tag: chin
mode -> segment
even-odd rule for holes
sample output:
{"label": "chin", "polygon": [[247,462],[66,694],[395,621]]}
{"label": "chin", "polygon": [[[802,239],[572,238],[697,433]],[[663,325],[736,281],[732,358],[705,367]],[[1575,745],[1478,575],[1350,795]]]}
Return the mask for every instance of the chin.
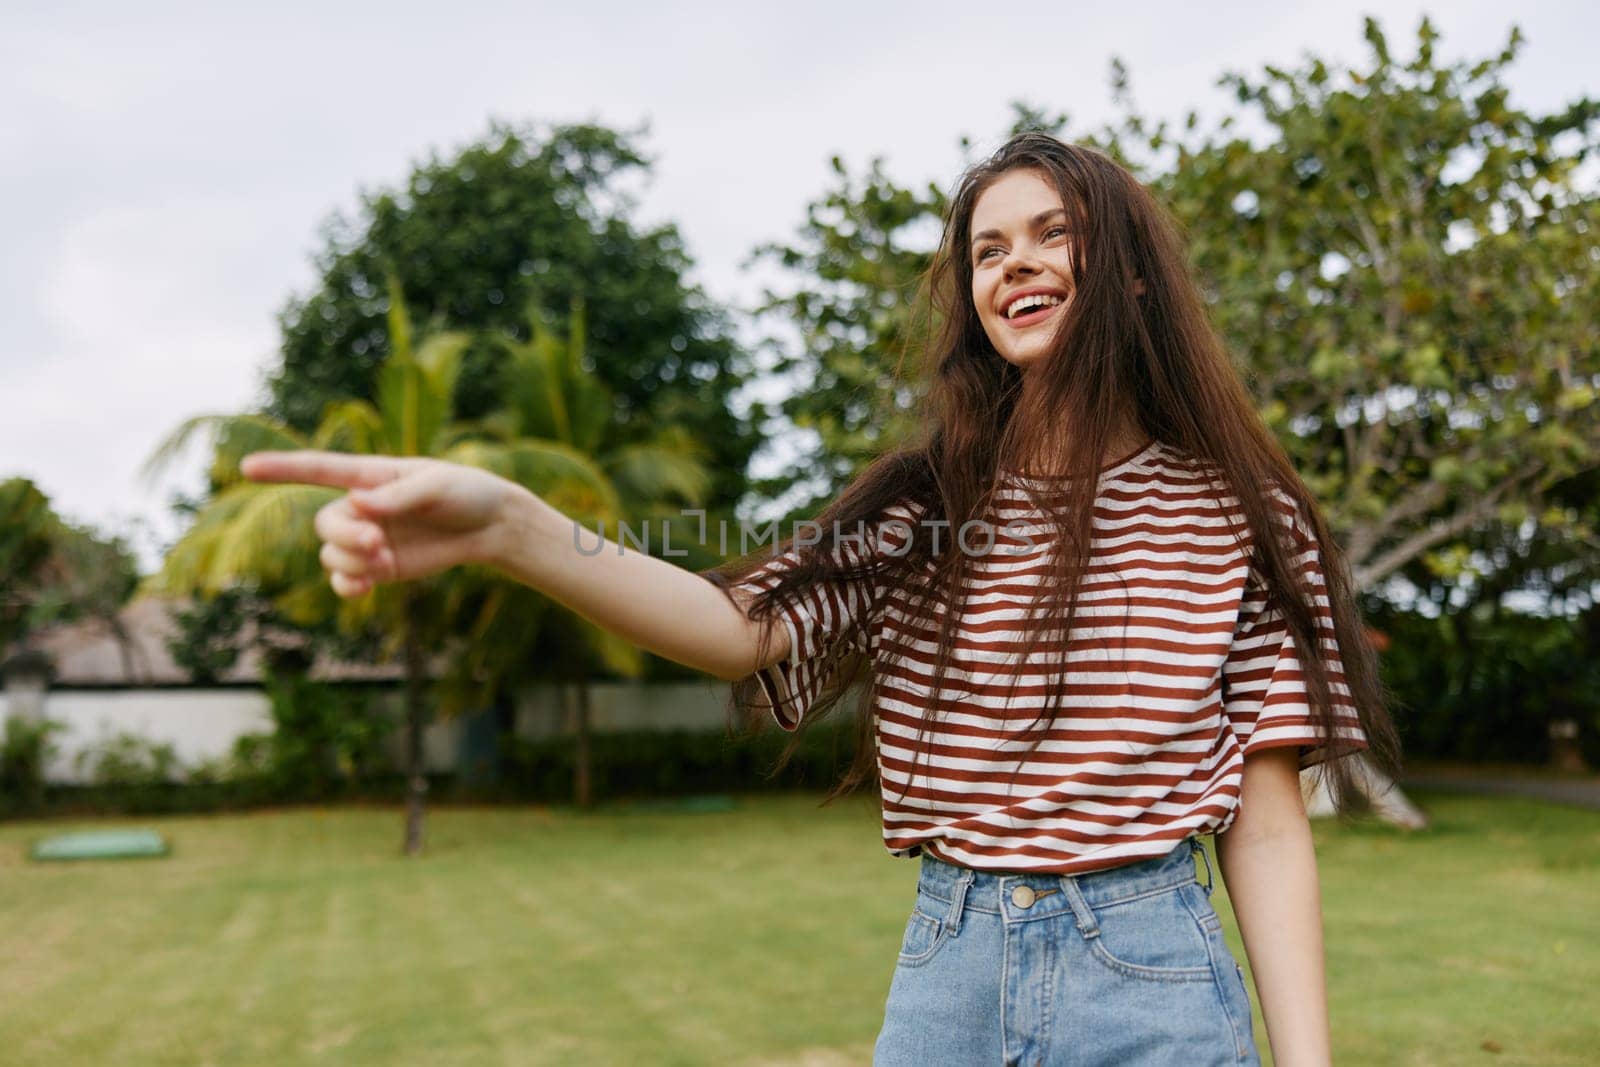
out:
{"label": "chin", "polygon": [[1002,352],[1001,357],[1009,363],[1021,370],[1026,370],[1033,365],[1044,360],[1047,354],[1044,350],[1029,349],[1022,351]]}

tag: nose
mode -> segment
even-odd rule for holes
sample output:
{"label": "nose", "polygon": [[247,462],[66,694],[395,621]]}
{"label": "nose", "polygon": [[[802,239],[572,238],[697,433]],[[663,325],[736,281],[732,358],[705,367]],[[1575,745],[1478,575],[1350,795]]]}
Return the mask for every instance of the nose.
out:
{"label": "nose", "polygon": [[1034,251],[1031,246],[1020,243],[1007,254],[1003,263],[1003,272],[1008,279],[1021,274],[1038,273],[1039,267]]}

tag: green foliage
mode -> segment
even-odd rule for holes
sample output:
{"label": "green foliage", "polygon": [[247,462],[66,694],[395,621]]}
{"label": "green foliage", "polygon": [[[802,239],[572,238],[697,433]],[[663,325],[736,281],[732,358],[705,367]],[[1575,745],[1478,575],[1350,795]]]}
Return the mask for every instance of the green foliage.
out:
{"label": "green foliage", "polygon": [[52,737],[65,727],[54,720],[30,719],[13,715],[6,718],[3,737],[0,741],[0,814],[35,812],[42,808],[45,798],[44,767],[57,749]]}
{"label": "green foliage", "polygon": [[63,520],[53,512],[46,497],[29,480],[16,478],[0,483],[0,660],[7,649],[21,643],[29,633],[54,623],[94,617],[114,626],[117,614],[138,583],[135,557],[121,538],[105,536]]}
{"label": "green foliage", "polygon": [[266,795],[284,800],[317,801],[359,790],[363,783],[385,774],[386,744],[395,727],[393,717],[384,714],[368,692],[360,688],[315,682],[302,675],[271,676],[266,685],[274,726],[273,733],[241,737],[236,744],[229,778],[258,779]]}
{"label": "green foliage", "polygon": [[[1552,115],[1536,115],[1509,106],[1503,76],[1523,41],[1515,28],[1502,52],[1478,62],[1436,63],[1434,25],[1422,19],[1413,60],[1397,62],[1378,23],[1368,18],[1364,32],[1372,55],[1363,69],[1341,69],[1312,58],[1296,70],[1268,67],[1259,81],[1231,73],[1221,80],[1268,131],[1262,144],[1224,135],[1176,147],[1175,161],[1152,182],[1188,227],[1195,266],[1212,298],[1214,317],[1259,396],[1281,405],[1284,444],[1331,505],[1362,583],[1370,586],[1419,557],[1445,577],[1463,572],[1452,543],[1497,521],[1501,506],[1517,500],[1533,511],[1564,480],[1600,464],[1600,422],[1581,396],[1600,371],[1587,311],[1600,295],[1600,264],[1590,255],[1600,204],[1592,187],[1578,183],[1577,165],[1592,148],[1600,105],[1586,99]],[[1564,532],[1575,542],[1594,537],[1594,525],[1580,518]]]}
{"label": "green foliage", "polygon": [[853,176],[839,156],[831,160],[834,187],[810,205],[796,241],[759,246],[752,258],[777,263],[796,279],[791,289],[768,289],[757,313],[781,321],[796,340],[791,347],[772,335],[766,343],[776,356],[774,369],[795,379],[797,390],[781,407],[793,425],[817,433],[822,445],[819,457],[806,456],[756,488],[774,496],[798,482],[812,488],[812,504],[833,497],[869,460],[910,434],[913,424],[914,343],[922,338],[917,300],[919,278],[929,265],[946,197],[935,184],[918,191],[899,187],[885,174],[882,158],[873,158],[864,176]]}
{"label": "green foliage", "polygon": [[134,733],[116,732],[105,735],[76,755],[75,764],[80,773],[88,777],[93,787],[118,795],[127,811],[161,811],[163,797],[171,792],[183,775],[182,765],[172,744],[152,741]]}
{"label": "green foliage", "polygon": [[[595,794],[612,799],[774,789],[821,788],[834,782],[847,763],[854,735],[854,725],[829,723],[808,731],[792,762],[775,777],[769,777],[787,738],[774,729],[757,737],[734,740],[719,732],[678,730],[599,733],[591,738]],[[542,740],[509,739],[503,790],[521,800],[564,801],[572,796],[577,756],[573,737],[562,736]]]}
{"label": "green foliage", "polygon": [[[448,390],[455,377],[454,361],[463,343],[460,335],[443,332],[416,339],[396,282],[391,278],[393,307],[386,320],[404,339],[381,369],[380,407],[360,400],[332,406],[310,436],[269,418],[255,414],[199,416],[183,423],[153,454],[146,469],[153,473],[183,453],[192,435],[209,432],[213,440],[213,497],[199,510],[191,527],[168,553],[159,572],[144,584],[148,593],[213,599],[242,584],[264,600],[276,618],[309,630],[337,621],[347,635],[383,634],[389,637],[391,654],[397,646],[402,602],[389,590],[352,602],[343,602],[330,590],[319,560],[320,542],[314,530],[314,513],[340,493],[320,486],[252,483],[244,479],[238,468],[244,455],[261,448],[325,448],[431,456],[472,436],[448,418]],[[441,645],[454,619],[434,617],[435,633]],[[437,578],[423,584],[435,597],[449,579]],[[219,610],[238,610],[238,602]],[[211,620],[224,629],[233,624]]]}
{"label": "green foliage", "polygon": [[1418,758],[1543,762],[1549,757],[1549,724],[1564,719],[1578,722],[1585,758],[1600,768],[1600,642],[1593,623],[1599,611],[1577,619],[1543,618],[1495,609],[1490,603],[1433,618],[1407,613],[1375,613],[1374,621],[1391,639],[1383,660],[1385,678],[1403,710],[1398,715],[1408,753]]}
{"label": "green foliage", "polygon": [[34,602],[52,551],[54,530],[57,522],[43,493],[27,479],[14,478],[0,483],[0,653],[22,638],[34,625]]}
{"label": "green foliage", "polygon": [[298,624],[283,616],[252,582],[238,582],[209,597],[200,597],[170,613],[175,629],[165,644],[175,663],[187,671],[196,684],[211,684],[229,670],[244,651],[255,649],[272,670],[281,672],[304,671],[321,657],[350,662],[371,660],[380,653],[375,635],[368,631],[342,632],[335,618],[309,625]]}
{"label": "green foliage", "polygon": [[[324,447],[435,457],[482,467],[525,485],[580,523],[593,527],[662,512],[676,505],[703,503],[712,483],[700,439],[670,427],[640,440],[609,417],[605,388],[588,369],[585,320],[580,306],[570,314],[571,334],[562,341],[536,316],[525,343],[502,338],[510,370],[505,413],[469,424],[454,419],[450,397],[467,341],[457,332],[414,330],[398,280],[391,276],[387,329],[394,334],[393,354],[379,370],[378,406],[357,399],[332,407],[310,436],[261,416],[206,416],[188,420],[154,453],[151,470],[182,454],[191,435],[211,431],[216,452],[212,478],[218,490],[145,587],[152,592],[212,599],[243,583],[265,599],[274,617],[311,630],[335,621],[347,635],[383,634],[386,654],[395,655],[409,627],[425,647],[446,654],[451,670],[440,693],[447,713],[485,702],[517,669],[555,662],[569,664],[587,648],[612,672],[637,674],[639,651],[573,615],[567,628],[575,632],[559,658],[529,656],[549,600],[482,568],[461,568],[402,589],[386,586],[358,600],[342,601],[329,590],[319,559],[313,514],[339,492],[321,487],[247,483],[237,471],[243,455],[258,447]],[[191,620],[189,633],[203,635],[208,625],[229,631],[225,615],[240,605],[223,603],[215,612]],[[204,670],[227,655],[202,643],[193,659]]]}
{"label": "green foliage", "polygon": [[51,621],[70,621],[89,617],[110,623],[136,590],[139,578],[136,559],[122,536],[105,536],[91,529],[63,521],[56,530],[54,549],[57,570],[54,579],[46,588],[44,598]]}
{"label": "green foliage", "polygon": [[[1566,546],[1565,566],[1596,577],[1591,546],[1600,544],[1596,498],[1571,495],[1600,464],[1600,349],[1593,343],[1592,308],[1600,303],[1600,261],[1593,254],[1600,199],[1578,169],[1595,151],[1600,104],[1587,98],[1544,116],[1511,107],[1503,77],[1523,41],[1517,30],[1497,55],[1447,66],[1436,61],[1433,23],[1421,20],[1414,60],[1397,62],[1376,20],[1363,27],[1371,54],[1365,65],[1346,68],[1309,56],[1298,69],[1267,66],[1259,79],[1228,73],[1220,81],[1262,132],[1252,140],[1232,133],[1237,114],[1205,132],[1191,111],[1180,133],[1133,113],[1127,69],[1113,62],[1113,94],[1127,114],[1101,132],[1067,133],[1068,117],[1017,104],[1014,128],[1044,128],[1101,149],[1132,167],[1183,224],[1201,291],[1267,423],[1327,509],[1361,587],[1416,569],[1451,581],[1468,574],[1464,553],[1506,521],[1532,518]],[[819,434],[819,454],[801,458],[784,478],[815,473],[813,504],[831,496],[899,433],[909,395],[894,373],[915,310],[907,305],[945,200],[935,187],[919,192],[890,182],[876,158],[859,177],[835,160],[835,185],[813,202],[794,241],[761,250],[794,274],[793,288],[770,295],[764,307],[798,343],[781,346],[802,388],[783,405],[790,420]]]}
{"label": "green foliage", "polygon": [[[357,399],[329,406],[309,439],[293,428],[258,416],[189,419],[153,456],[153,469],[180,453],[188,436],[210,428],[218,454],[212,468],[217,491],[147,585],[150,592],[211,598],[242,582],[271,597],[271,609],[299,626],[316,627],[335,619],[347,635],[381,635],[384,655],[404,662],[412,730],[419,730],[426,684],[441,712],[452,715],[493,700],[497,692],[537,667],[582,679],[597,669],[637,677],[643,664],[639,648],[562,608],[560,627],[543,628],[549,598],[483,567],[459,567],[427,579],[381,586],[361,598],[341,600],[330,589],[319,562],[314,513],[340,493],[323,487],[245,482],[237,467],[252,443],[276,439],[295,447],[359,449],[475,465],[522,484],[581,524],[615,523],[642,510],[700,503],[711,482],[696,437],[670,426],[645,439],[625,437],[607,411],[605,389],[585,367],[585,318],[575,307],[566,341],[557,341],[534,311],[529,343],[503,340],[513,368],[506,412],[468,424],[455,420],[453,395],[467,341],[464,335],[437,329],[414,331],[399,279],[390,272],[385,320],[390,354],[378,371],[377,404]],[[443,659],[443,677],[426,678],[430,656]]]}
{"label": "green foliage", "polygon": [[589,124],[515,129],[496,123],[486,136],[443,159],[436,154],[414,168],[401,188],[364,194],[357,219],[336,218],[326,228],[316,289],[291,300],[280,316],[283,361],[271,378],[271,414],[306,434],[323,419],[329,405],[380,397],[379,369],[393,352],[385,278],[391,271],[405,280],[405,300],[430,318],[474,334],[463,350],[452,399],[458,417],[473,421],[497,411],[506,385],[507,351],[494,338],[529,339],[526,309],[532,304],[563,328],[574,300],[582,296],[594,311],[587,340],[592,359],[586,367],[611,391],[611,420],[641,439],[659,427],[680,426],[702,436],[712,453],[712,506],[731,508],[745,489],[744,469],[758,442],[755,420],[734,415],[728,400],[749,371],[726,316],[684,280],[691,262],[673,225],[641,229],[632,222],[631,182],[648,177],[650,166],[631,135]]}
{"label": "green foliage", "polygon": [[187,672],[195,684],[210,684],[233,666],[242,650],[248,616],[245,606],[250,599],[243,587],[233,587],[222,591],[212,598],[197,600],[190,607],[173,611],[171,615],[176,628],[165,644],[175,663]]}
{"label": "green foliage", "polygon": [[[713,482],[710,451],[697,436],[671,425],[641,439],[610,417],[609,389],[585,368],[588,364],[586,307],[580,300],[569,310],[567,336],[561,336],[537,308],[530,307],[529,342],[507,339],[507,388],[504,411],[485,423],[501,435],[497,447],[470,441],[451,453],[451,458],[479,465],[528,486],[554,507],[589,531],[618,541],[622,522],[660,529],[664,522],[673,526],[674,554],[686,549],[681,566],[699,570],[720,561],[689,532],[681,508],[707,505]],[[487,687],[473,688],[462,683],[472,675],[502,680],[507,686],[533,678],[585,679],[598,673],[631,678],[643,677],[647,660],[641,649],[557,604],[551,606],[555,623],[529,635],[522,619],[531,614],[516,604],[534,595],[507,583],[505,597],[484,635],[465,650],[452,679],[458,704],[491,702],[495,694]]]}

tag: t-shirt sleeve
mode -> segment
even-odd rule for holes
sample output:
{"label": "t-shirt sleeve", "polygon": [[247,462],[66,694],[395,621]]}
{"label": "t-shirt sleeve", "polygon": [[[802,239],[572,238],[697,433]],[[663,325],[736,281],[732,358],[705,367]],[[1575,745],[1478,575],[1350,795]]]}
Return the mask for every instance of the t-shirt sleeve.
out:
{"label": "t-shirt sleeve", "polygon": [[[789,602],[780,604],[777,617],[790,636],[790,655],[754,673],[778,726],[793,733],[827,687],[841,654],[851,651],[870,654],[870,632],[884,592],[884,581],[877,576],[830,580],[793,593]],[[837,542],[826,529],[821,537],[836,562],[854,564],[863,561],[865,553],[900,553],[911,533],[911,510],[900,504],[888,511],[882,522],[863,529],[861,537],[851,536],[856,531],[841,529]],[[798,559],[798,550],[792,547],[731,588],[753,594],[771,588]]]}
{"label": "t-shirt sleeve", "polygon": [[1304,653],[1278,606],[1268,606],[1265,591],[1253,566],[1222,675],[1223,705],[1226,720],[1239,740],[1245,757],[1265,749],[1292,745],[1300,748],[1299,766],[1301,770],[1369,747],[1345,682],[1344,668],[1332,617],[1321,550],[1301,511],[1285,494],[1293,513],[1282,518],[1286,543],[1292,546],[1292,561],[1309,579],[1313,592],[1320,655],[1328,665],[1331,694],[1337,716],[1334,742],[1331,746],[1314,721],[1302,665]]}

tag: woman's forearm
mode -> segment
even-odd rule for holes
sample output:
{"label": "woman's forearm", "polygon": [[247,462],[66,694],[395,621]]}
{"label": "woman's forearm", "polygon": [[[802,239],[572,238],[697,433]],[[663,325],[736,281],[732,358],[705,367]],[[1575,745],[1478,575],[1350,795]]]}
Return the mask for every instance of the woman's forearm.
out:
{"label": "woman's forearm", "polygon": [[1313,840],[1300,796],[1296,748],[1281,748],[1258,753],[1247,760],[1241,809],[1229,831],[1215,837],[1219,865],[1250,963],[1275,1064],[1281,1067],[1327,1067],[1331,1062],[1320,892]]}
{"label": "woman's forearm", "polygon": [[[586,529],[532,493],[516,487],[488,539],[486,561],[515,579],[544,593],[599,626],[648,651],[727,680],[743,678],[764,664],[756,662],[758,628],[714,585],[701,576],[601,537],[593,530]],[[787,655],[787,632],[776,626],[768,663]]]}

